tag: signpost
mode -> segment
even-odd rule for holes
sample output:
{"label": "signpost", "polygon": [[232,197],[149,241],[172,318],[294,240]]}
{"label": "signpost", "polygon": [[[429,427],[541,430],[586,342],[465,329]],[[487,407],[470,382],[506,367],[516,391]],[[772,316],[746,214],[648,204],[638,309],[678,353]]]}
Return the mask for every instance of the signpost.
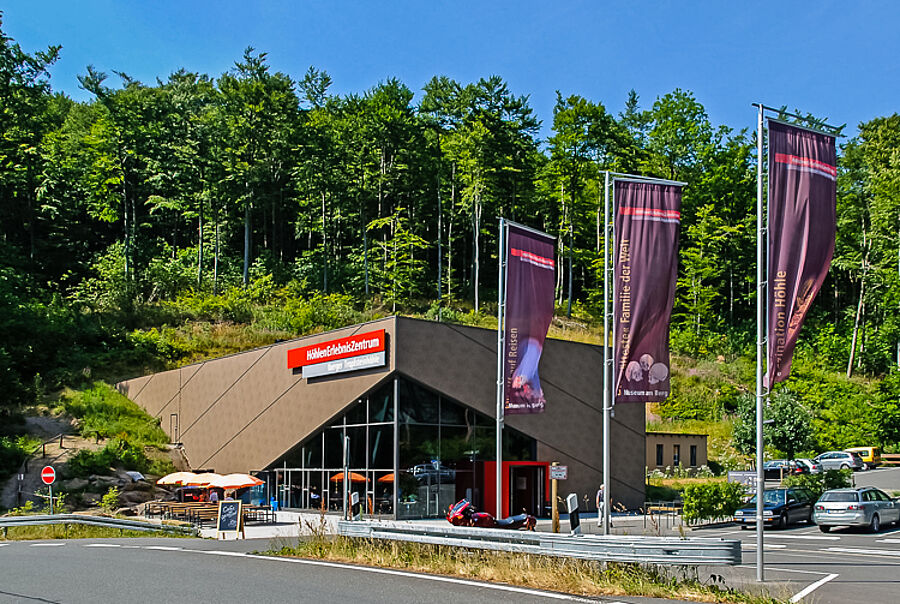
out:
{"label": "signpost", "polygon": [[45,466],[41,471],[41,479],[44,484],[48,485],[49,491],[49,504],[50,514],[53,515],[53,504],[52,485],[55,481],[56,477],[55,469],[51,466]]}
{"label": "signpost", "polygon": [[550,467],[551,491],[552,532],[559,533],[560,527],[558,504],[557,502],[558,496],[558,480],[567,480],[567,466],[561,466],[557,462],[553,462]]}

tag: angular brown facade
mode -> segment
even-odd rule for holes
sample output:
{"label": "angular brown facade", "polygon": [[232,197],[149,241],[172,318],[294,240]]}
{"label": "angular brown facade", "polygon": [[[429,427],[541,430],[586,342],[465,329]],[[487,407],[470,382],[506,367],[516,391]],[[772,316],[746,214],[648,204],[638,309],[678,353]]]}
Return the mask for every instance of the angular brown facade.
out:
{"label": "angular brown facade", "polygon": [[[268,469],[303,441],[332,422],[367,393],[397,377],[405,378],[486,416],[494,417],[496,401],[496,331],[399,317],[390,318],[289,341],[119,383],[119,390],[159,419],[172,440],[183,443],[190,465],[222,472],[241,472]],[[535,440],[537,460],[568,465],[568,480],[559,484],[562,495],[574,492],[592,502],[602,478],[602,347],[549,338],[541,362],[542,383],[548,406],[542,414],[507,416],[506,425]],[[307,379],[287,366],[287,350],[382,329],[386,332],[385,366]],[[645,429],[643,405],[617,405],[611,431],[611,498],[629,508],[636,508],[644,502]]]}

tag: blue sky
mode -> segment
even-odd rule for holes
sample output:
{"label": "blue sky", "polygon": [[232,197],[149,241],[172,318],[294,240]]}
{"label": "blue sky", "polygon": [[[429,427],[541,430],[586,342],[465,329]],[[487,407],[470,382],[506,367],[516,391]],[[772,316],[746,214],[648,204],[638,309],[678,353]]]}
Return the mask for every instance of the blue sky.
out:
{"label": "blue sky", "polygon": [[619,113],[631,87],[639,93],[643,107],[676,87],[693,91],[714,123],[739,128],[755,126],[754,100],[829,117],[829,123],[848,123],[851,136],[859,122],[900,111],[900,2],[689,2],[557,2],[522,0],[513,2],[427,1],[233,1],[107,0],[103,1],[5,0],[3,30],[31,53],[50,44],[63,45],[61,58],[52,71],[52,86],[78,99],[88,98],[75,79],[89,63],[106,72],[117,70],[150,84],[181,68],[217,76],[230,68],[249,44],[266,53],[273,68],[299,79],[311,64],[334,77],[333,93],[362,92],[388,77],[397,77],[417,93],[432,75],[446,75],[465,83],[496,73],[506,79],[515,94],[526,94],[548,134],[556,90],[602,102],[612,112]]}

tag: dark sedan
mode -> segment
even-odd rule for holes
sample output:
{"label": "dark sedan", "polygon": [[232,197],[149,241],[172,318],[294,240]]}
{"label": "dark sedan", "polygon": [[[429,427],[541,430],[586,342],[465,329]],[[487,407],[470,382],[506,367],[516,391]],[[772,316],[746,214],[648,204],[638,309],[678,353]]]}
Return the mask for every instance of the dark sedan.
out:
{"label": "dark sedan", "polygon": [[[790,524],[800,522],[812,522],[814,497],[808,490],[799,487],[765,490],[763,520],[765,526],[776,526],[780,528],[785,528]],[[734,522],[740,524],[742,529],[756,524],[756,494],[745,505],[745,507],[736,511],[733,517]]]}

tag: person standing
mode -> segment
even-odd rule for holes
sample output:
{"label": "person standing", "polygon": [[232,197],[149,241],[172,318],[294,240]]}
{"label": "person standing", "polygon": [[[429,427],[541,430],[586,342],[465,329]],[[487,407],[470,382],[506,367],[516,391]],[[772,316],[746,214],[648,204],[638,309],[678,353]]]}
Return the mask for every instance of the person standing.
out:
{"label": "person standing", "polygon": [[596,497],[596,501],[598,517],[598,526],[602,531],[603,527],[604,503],[604,486],[601,484],[597,492]]}

